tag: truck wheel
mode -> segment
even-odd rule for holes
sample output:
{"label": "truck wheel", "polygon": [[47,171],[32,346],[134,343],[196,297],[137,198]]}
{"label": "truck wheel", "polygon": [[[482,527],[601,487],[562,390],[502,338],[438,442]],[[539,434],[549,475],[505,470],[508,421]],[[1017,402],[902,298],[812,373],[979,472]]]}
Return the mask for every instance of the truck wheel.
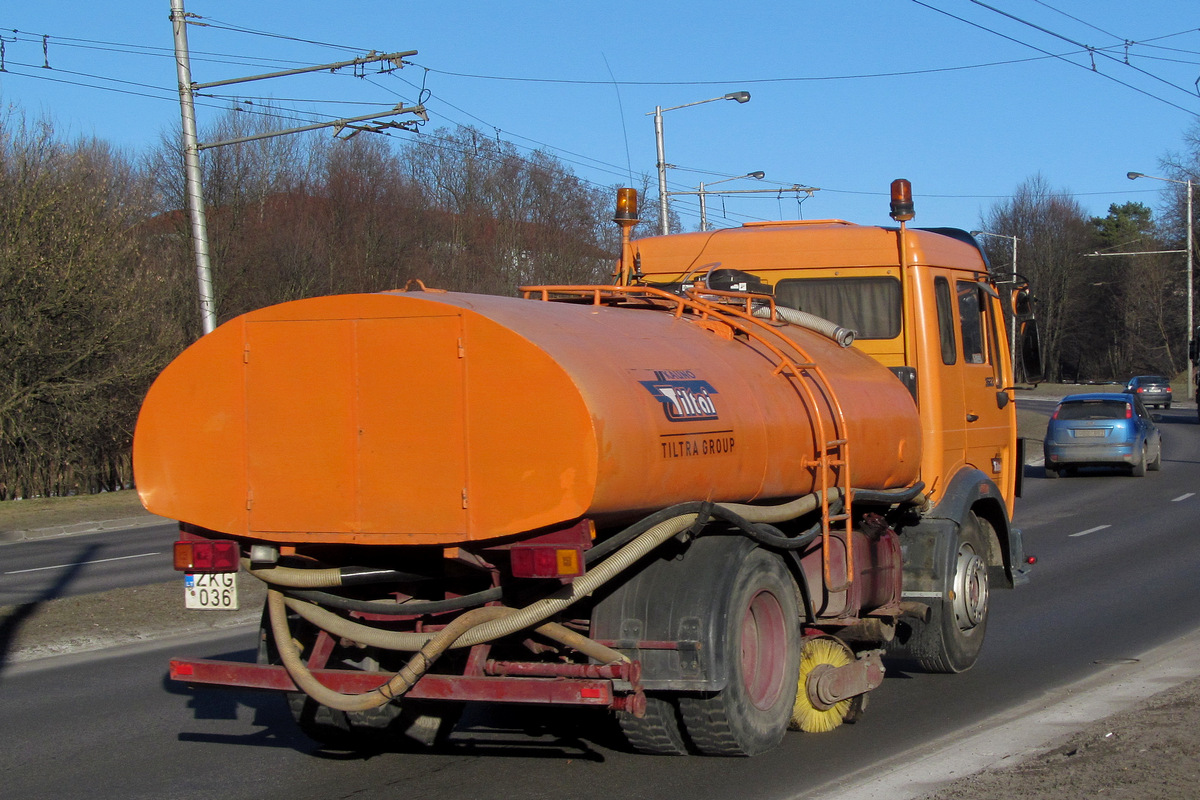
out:
{"label": "truck wheel", "polygon": [[970,669],[977,659],[985,636],[989,606],[988,568],[983,556],[986,552],[984,542],[994,535],[992,525],[969,511],[958,530],[956,552],[952,573],[946,576],[941,587],[941,600],[932,602],[929,621],[922,622],[906,618],[898,625],[897,636],[887,647],[889,654],[906,664],[931,672],[956,673]]}
{"label": "truck wheel", "polygon": [[670,699],[661,695],[646,695],[646,714],[640,719],[627,711],[618,711],[616,716],[620,728],[630,746],[638,752],[653,755],[687,755],[688,749],[680,726],[678,709]]}
{"label": "truck wheel", "polygon": [[680,696],[679,705],[686,732],[696,749],[705,755],[748,756],[764,752],[778,745],[789,725],[799,678],[800,628],[796,586],[780,558],[762,549],[751,550],[738,566],[724,632],[730,653],[727,685],[719,692]]}

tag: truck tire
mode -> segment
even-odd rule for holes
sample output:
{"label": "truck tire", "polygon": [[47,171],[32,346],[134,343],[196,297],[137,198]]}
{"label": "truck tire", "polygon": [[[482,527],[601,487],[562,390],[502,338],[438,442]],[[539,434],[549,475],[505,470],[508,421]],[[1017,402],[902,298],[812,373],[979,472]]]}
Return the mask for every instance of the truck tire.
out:
{"label": "truck tire", "polygon": [[756,548],[738,563],[724,631],[731,655],[726,686],[718,692],[685,694],[679,697],[679,706],[687,736],[699,753],[720,756],[751,756],[778,746],[788,728],[799,679],[800,633],[797,587],[781,559],[772,553]]}
{"label": "truck tire", "polygon": [[668,697],[656,694],[646,696],[646,711],[643,717],[639,718],[626,711],[618,711],[616,716],[620,728],[631,748],[642,754],[678,756],[688,754],[688,748],[684,738],[679,720],[679,712],[675,703]]}
{"label": "truck tire", "polygon": [[991,524],[970,511],[959,525],[953,563],[943,579],[940,594],[942,600],[930,602],[931,612],[928,622],[904,618],[898,625],[896,638],[887,645],[888,654],[904,665],[935,673],[958,673],[970,669],[978,658],[985,636],[989,606],[988,568],[984,557],[987,551],[985,543],[994,535]]}

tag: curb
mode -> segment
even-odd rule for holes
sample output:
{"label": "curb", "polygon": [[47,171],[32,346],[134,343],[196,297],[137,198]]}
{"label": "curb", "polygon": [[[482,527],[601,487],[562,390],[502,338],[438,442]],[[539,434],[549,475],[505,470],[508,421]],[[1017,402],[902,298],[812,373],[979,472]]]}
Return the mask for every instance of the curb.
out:
{"label": "curb", "polygon": [[[1016,765],[1051,749],[1093,723],[1139,707],[1151,698],[1200,676],[1200,628],[1129,658],[1101,666],[1094,675],[1048,691],[1041,696],[972,725],[803,794],[791,796],[823,800],[911,800],[931,794],[947,784],[982,772]],[[1147,796],[1154,796],[1153,787],[1147,787]]]}
{"label": "curb", "polygon": [[96,532],[139,528],[170,524],[175,524],[174,520],[154,515],[139,515],[139,516],[108,520],[90,521],[25,530],[16,530],[0,531],[0,544],[6,544]]}

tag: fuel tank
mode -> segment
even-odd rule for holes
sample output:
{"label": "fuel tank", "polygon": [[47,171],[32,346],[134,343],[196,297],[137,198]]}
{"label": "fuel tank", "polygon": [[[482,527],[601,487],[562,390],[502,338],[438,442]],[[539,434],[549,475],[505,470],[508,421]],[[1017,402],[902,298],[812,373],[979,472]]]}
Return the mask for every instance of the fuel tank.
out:
{"label": "fuel tank", "polygon": [[[191,346],[163,371],[145,398],[134,437],[134,464],[139,494],[150,512],[217,531],[271,541],[446,545],[514,535],[588,517],[603,525],[688,500],[751,502],[791,499],[820,485],[812,461],[837,437],[855,488],[891,489],[917,481],[922,441],[915,403],[898,379],[870,357],[798,326],[774,325],[798,369],[779,369],[778,347],[730,330],[702,316],[668,311],[451,293],[393,292],[313,298],[264,308],[229,321]],[[836,424],[835,404],[840,406],[846,426]]]}

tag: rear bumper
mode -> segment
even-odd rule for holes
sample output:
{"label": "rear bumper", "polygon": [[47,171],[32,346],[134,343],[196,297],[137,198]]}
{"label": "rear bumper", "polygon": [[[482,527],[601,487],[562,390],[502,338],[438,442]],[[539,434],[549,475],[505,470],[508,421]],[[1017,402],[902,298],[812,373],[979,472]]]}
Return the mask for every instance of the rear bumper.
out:
{"label": "rear bumper", "polygon": [[1097,464],[1132,464],[1136,457],[1134,444],[1120,444],[1055,445],[1048,445],[1045,449],[1045,462],[1046,466]]}
{"label": "rear bumper", "polygon": [[[426,700],[471,701],[501,703],[598,706],[630,711],[635,714],[644,707],[644,696],[636,686],[641,667],[637,662],[615,665],[579,665],[541,670],[525,665],[488,663],[489,671],[501,674],[464,676],[425,674],[403,697]],[[188,684],[288,692],[299,691],[284,667],[245,663],[192,659],[173,659],[170,663],[170,679]],[[311,673],[326,687],[345,694],[358,694],[372,691],[394,677],[394,673],[364,672],[348,670],[315,669]]]}
{"label": "rear bumper", "polygon": [[1172,402],[1172,393],[1167,393],[1141,393],[1137,395],[1142,401],[1144,405],[1156,405],[1170,403]]}

